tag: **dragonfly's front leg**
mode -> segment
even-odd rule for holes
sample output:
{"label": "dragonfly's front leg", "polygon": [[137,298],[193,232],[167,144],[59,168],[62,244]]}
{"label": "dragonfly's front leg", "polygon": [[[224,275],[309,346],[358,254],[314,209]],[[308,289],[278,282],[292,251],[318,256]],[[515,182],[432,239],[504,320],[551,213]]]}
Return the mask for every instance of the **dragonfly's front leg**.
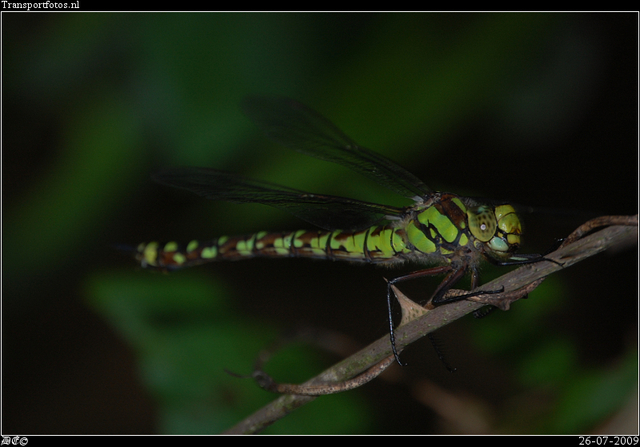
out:
{"label": "dragonfly's front leg", "polygon": [[450,266],[441,266],[417,271],[398,277],[392,279],[387,281],[387,298],[388,316],[390,335],[390,340],[394,356],[398,364],[403,365],[399,357],[395,341],[395,330],[393,320],[391,305],[391,296],[392,292],[391,285],[411,279],[415,279],[428,276],[432,276],[449,273],[443,282],[435,292],[444,294],[464,273],[464,270],[458,278],[453,281],[450,280],[445,286],[443,291],[443,285],[456,271]]}
{"label": "dragonfly's front leg", "polygon": [[400,360],[395,343],[395,336],[391,306],[391,286],[397,283],[412,279],[443,274],[448,274],[436,289],[434,293],[425,308],[433,308],[437,306],[467,299],[468,298],[486,294],[502,293],[504,288],[494,291],[479,291],[445,298],[446,293],[461,279],[468,270],[471,270],[471,290],[477,288],[479,284],[479,275],[476,268],[466,266],[456,269],[447,265],[413,272],[390,280],[388,281],[387,294],[388,317],[390,332],[390,339],[394,356],[399,365],[404,365]]}
{"label": "dragonfly's front leg", "polygon": [[[444,296],[447,292],[459,278],[453,278],[453,282],[448,276],[436,290],[436,291],[430,302],[433,307],[445,304],[459,301],[473,297],[488,294],[495,294],[504,292],[504,287],[502,287],[498,290],[470,292],[466,294],[444,298]],[[479,285],[479,274],[476,268],[471,267],[471,290],[476,289]],[[473,312],[474,317],[481,318],[489,314],[495,307],[489,307],[489,310],[485,310],[479,309]],[[457,272],[453,271],[449,276],[453,276]]]}

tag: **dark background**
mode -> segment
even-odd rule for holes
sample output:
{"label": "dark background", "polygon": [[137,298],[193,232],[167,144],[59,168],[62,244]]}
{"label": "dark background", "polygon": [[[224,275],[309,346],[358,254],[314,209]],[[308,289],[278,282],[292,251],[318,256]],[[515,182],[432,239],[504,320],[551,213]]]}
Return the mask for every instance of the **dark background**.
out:
{"label": "dark background", "polygon": [[[257,260],[201,266],[167,276],[143,270],[115,246],[153,240],[205,240],[219,235],[305,227],[305,223],[266,207],[214,203],[152,183],[148,175],[159,167],[186,165],[217,167],[307,190],[399,205],[407,204],[345,169],[280,148],[263,139],[237,107],[245,94],[287,94],[320,111],[361,144],[389,156],[438,189],[465,195],[492,197],[552,210],[523,216],[526,233],[524,252],[541,252],[583,222],[583,213],[636,215],[638,204],[638,43],[637,14],[205,14],[141,13],[57,14],[3,13],[3,160],[2,433],[22,434],[220,433],[276,397],[222,371],[249,372],[256,354],[285,330],[306,325],[343,334],[362,346],[386,334],[384,278],[402,273],[340,263],[299,260]],[[526,300],[482,320],[460,319],[437,333],[448,362],[459,370],[450,375],[425,340],[402,353],[408,365],[353,392],[320,398],[271,427],[269,433],[637,433],[637,355],[638,281],[637,246],[605,253],[552,276]],[[302,381],[341,358],[298,344],[277,358],[271,371],[280,380]],[[426,298],[438,282],[426,280],[402,287],[414,299]],[[487,266],[483,280],[502,272]],[[568,216],[557,210],[579,210]]]}

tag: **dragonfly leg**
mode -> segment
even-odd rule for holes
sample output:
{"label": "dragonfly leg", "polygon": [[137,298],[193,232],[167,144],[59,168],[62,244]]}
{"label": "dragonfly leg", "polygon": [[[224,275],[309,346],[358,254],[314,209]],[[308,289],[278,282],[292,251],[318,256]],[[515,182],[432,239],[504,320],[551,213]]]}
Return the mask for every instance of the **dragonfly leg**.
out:
{"label": "dragonfly leg", "polygon": [[498,309],[494,306],[485,306],[473,312],[473,314],[474,318],[479,319],[483,318],[490,314],[491,313],[496,309]]}
{"label": "dragonfly leg", "polygon": [[[436,289],[429,303],[434,307],[442,304],[464,300],[467,295],[464,295],[445,299],[444,296],[448,290],[452,288],[464,275],[467,269],[465,268],[459,268],[461,269],[454,270],[449,273]],[[476,288],[478,281],[478,276],[474,269],[472,271],[472,288]]]}
{"label": "dragonfly leg", "polygon": [[[430,302],[433,307],[464,300],[473,297],[489,294],[498,294],[504,292],[504,286],[497,290],[480,291],[472,292],[456,296],[445,298],[445,295],[448,290],[452,288],[455,283],[460,280],[465,273],[467,269],[459,269],[450,273],[437,288]],[[471,290],[476,289],[479,285],[479,274],[475,268],[471,268]]]}
{"label": "dragonfly leg", "polygon": [[[441,266],[428,269],[416,271],[399,277],[394,278],[388,281],[387,292],[387,297],[388,317],[392,350],[397,363],[404,366],[399,357],[395,341],[395,330],[393,320],[391,305],[391,286],[397,283],[412,279],[443,274],[447,274],[444,280],[440,283],[426,307],[433,308],[437,306],[450,303],[464,300],[468,298],[486,294],[502,293],[504,289],[492,291],[479,291],[452,297],[444,298],[445,294],[449,290],[462,278],[469,268],[468,266],[456,269],[450,266]],[[476,268],[471,268],[471,288],[474,289],[478,287],[479,283],[479,276]]]}
{"label": "dragonfly leg", "polygon": [[427,276],[433,276],[452,272],[453,268],[449,266],[441,266],[429,269],[419,270],[387,281],[387,298],[388,316],[390,335],[390,340],[393,353],[397,363],[402,366],[405,366],[400,359],[396,346],[395,337],[395,330],[393,322],[391,303],[391,295],[392,291],[391,286],[399,282],[405,281],[410,279],[414,279]]}
{"label": "dragonfly leg", "polygon": [[438,357],[448,371],[452,373],[456,371],[456,367],[451,367],[446,360],[442,351],[442,349],[438,342],[435,338],[433,333],[428,333],[427,336],[431,343]]}

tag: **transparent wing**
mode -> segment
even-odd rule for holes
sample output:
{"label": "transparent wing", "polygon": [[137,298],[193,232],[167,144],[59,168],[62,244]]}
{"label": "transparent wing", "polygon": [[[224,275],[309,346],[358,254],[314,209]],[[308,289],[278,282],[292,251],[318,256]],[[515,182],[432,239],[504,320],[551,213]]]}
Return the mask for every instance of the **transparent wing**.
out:
{"label": "transparent wing", "polygon": [[306,221],[326,230],[342,229],[347,230],[359,230],[382,222],[388,217],[400,215],[403,210],[399,208],[360,201],[334,196],[313,194],[267,182],[257,180],[220,170],[192,167],[166,169],[153,175],[154,180],[162,184],[186,190],[211,200],[219,200],[235,203],[257,203],[269,205],[286,211]]}
{"label": "transparent wing", "polygon": [[424,183],[412,174],[389,159],[360,146],[332,123],[318,113],[302,104],[288,98],[253,96],[245,99],[242,105],[247,116],[254,121],[269,138],[278,143],[304,154],[328,161],[340,164],[371,179],[403,196],[411,199],[428,194],[430,190]]}

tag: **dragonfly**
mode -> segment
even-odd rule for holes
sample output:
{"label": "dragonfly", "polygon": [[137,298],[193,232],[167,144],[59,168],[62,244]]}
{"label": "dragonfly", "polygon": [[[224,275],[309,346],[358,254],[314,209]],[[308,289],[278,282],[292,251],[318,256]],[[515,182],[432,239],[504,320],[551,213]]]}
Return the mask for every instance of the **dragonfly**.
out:
{"label": "dragonfly", "polygon": [[235,203],[256,203],[268,205],[288,212],[318,228],[279,232],[261,231],[241,236],[222,236],[207,242],[193,241],[186,244],[153,242],[139,244],[135,257],[142,267],[169,271],[215,261],[239,260],[260,257],[278,258],[293,257],[335,260],[390,266],[408,263],[420,265],[421,269],[387,281],[387,302],[391,345],[396,360],[401,364],[395,340],[391,306],[391,286],[401,281],[428,276],[445,275],[428,300],[432,307],[490,292],[475,292],[453,297],[445,297],[447,291],[466,275],[470,273],[472,290],[479,286],[479,264],[483,259],[500,266],[539,262],[545,259],[541,254],[515,254],[521,245],[522,225],[513,205],[504,202],[486,201],[433,190],[411,173],[386,157],[359,145],[324,116],[297,101],[284,97],[253,96],[245,99],[242,105],[244,113],[273,141],[303,154],[342,165],[411,201],[410,206],[398,207],[330,195],[315,194],[215,169],[198,167],[174,167],[155,173],[152,177],[157,183],[185,190],[211,200],[219,200]]}

